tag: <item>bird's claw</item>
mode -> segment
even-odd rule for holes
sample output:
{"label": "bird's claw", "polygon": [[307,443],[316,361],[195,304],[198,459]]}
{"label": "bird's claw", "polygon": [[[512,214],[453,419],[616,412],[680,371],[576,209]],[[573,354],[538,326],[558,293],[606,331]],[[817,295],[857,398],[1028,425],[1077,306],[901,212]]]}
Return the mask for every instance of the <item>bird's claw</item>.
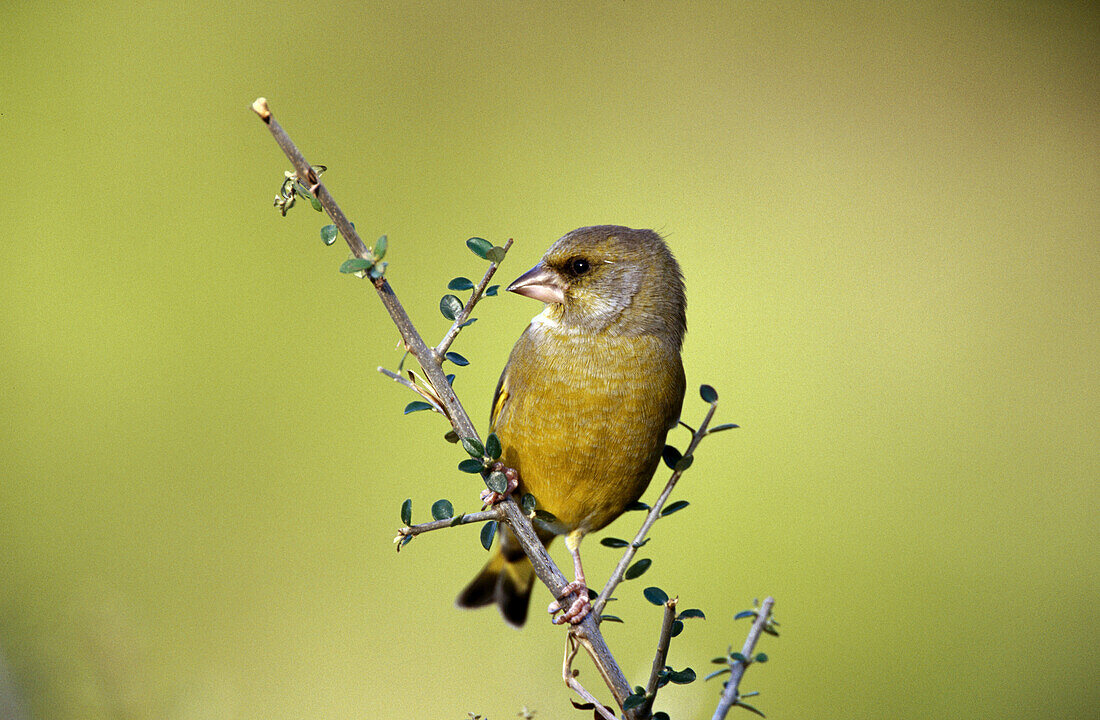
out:
{"label": "bird's claw", "polygon": [[[553,617],[552,622],[556,624],[563,624],[567,622],[574,625],[581,623],[587,616],[591,612],[592,608],[586,584],[580,580],[575,580],[564,587],[558,599],[549,605],[548,611],[552,616],[562,611],[562,616]],[[566,600],[572,595],[577,596],[566,608]]]}
{"label": "bird's claw", "polygon": [[502,462],[497,462],[492,465],[491,471],[503,473],[507,480],[506,490],[502,493],[496,492],[487,488],[481,491],[480,495],[480,499],[483,504],[487,506],[491,506],[495,505],[511,496],[518,486],[518,473],[515,469],[505,467]]}

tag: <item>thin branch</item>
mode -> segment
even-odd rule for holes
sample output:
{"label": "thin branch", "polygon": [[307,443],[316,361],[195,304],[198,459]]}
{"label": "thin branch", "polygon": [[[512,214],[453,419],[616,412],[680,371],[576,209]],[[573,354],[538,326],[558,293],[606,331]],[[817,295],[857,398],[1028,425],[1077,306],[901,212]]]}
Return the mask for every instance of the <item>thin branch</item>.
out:
{"label": "thin branch", "polygon": [[408,380],[400,375],[381,366],[376,369],[380,373],[403,385],[417,393],[422,395],[421,391],[412,381]]}
{"label": "thin branch", "polygon": [[576,678],[572,666],[572,662],[579,648],[578,640],[571,632],[567,637],[566,649],[563,662],[563,678],[567,686],[596,708],[599,713],[607,720],[617,720],[614,715],[609,714],[604,705],[587,691]]}
{"label": "thin branch", "polygon": [[[490,266],[480,283],[475,288],[471,296],[462,310],[456,317],[451,327],[435,349],[435,354],[438,359],[443,357],[472,313],[474,307],[481,298],[484,291],[499,266],[498,262],[493,262]],[[513,239],[509,239],[503,247],[506,254],[513,244]]]}
{"label": "thin branch", "polygon": [[431,392],[419,386],[414,382],[401,377],[399,374],[380,366],[377,369],[380,373],[403,385],[416,393],[421,397],[430,405],[434,411],[446,415],[438,399],[432,396]]}
{"label": "thin branch", "polygon": [[415,536],[432,531],[461,525],[496,520],[503,520],[505,514],[500,509],[494,507],[487,510],[459,515],[454,517],[420,524],[402,527],[398,529],[398,534],[393,541],[399,544],[402,538]]}
{"label": "thin branch", "polygon": [[[401,335],[409,352],[416,358],[428,380],[439,396],[445,413],[459,437],[480,439],[475,427],[453,391],[432,348],[428,347],[414,326],[385,277],[381,276],[371,281]],[[265,99],[259,97],[251,107],[269,129],[277,143],[292,163],[298,176],[330,216],[355,256],[373,261],[373,256],[297,147],[273,116]],[[536,574],[556,597],[561,596],[568,582],[539,541],[530,522],[513,498],[507,498],[499,504],[513,533],[530,560]],[[620,708],[631,692],[627,681],[598,628],[597,613],[591,613],[570,631],[581,640]],[[630,712],[627,717],[639,717],[636,713]]]}
{"label": "thin branch", "polygon": [[[626,571],[649,531],[658,518],[668,498],[684,471],[676,469],[670,478],[661,494],[650,510],[634,539],[623,555],[603,589],[593,604],[592,613],[597,616],[601,614],[612,593],[622,581]],[[711,404],[703,422],[693,436],[683,457],[692,456],[696,448],[707,433],[707,428],[716,410],[717,402]]]}
{"label": "thin branch", "polygon": [[730,666],[731,675],[725,686],[718,705],[711,720],[723,720],[731,708],[739,703],[739,684],[748,665],[752,662],[751,658],[756,644],[768,623],[775,602],[773,597],[768,596],[763,602],[758,612],[755,620],[747,636],[741,652],[746,661],[731,661]]}
{"label": "thin branch", "polygon": [[672,634],[672,629],[676,614],[677,598],[672,598],[666,601],[656,654],[654,658],[649,679],[646,686],[646,700],[644,706],[644,717],[649,717],[657,694],[660,673],[665,667]]}
{"label": "thin branch", "polygon": [[603,703],[590,694],[575,678],[571,677],[566,680],[567,685],[579,695],[587,701],[593,704],[597,712],[607,720],[617,720],[617,718],[607,710]]}

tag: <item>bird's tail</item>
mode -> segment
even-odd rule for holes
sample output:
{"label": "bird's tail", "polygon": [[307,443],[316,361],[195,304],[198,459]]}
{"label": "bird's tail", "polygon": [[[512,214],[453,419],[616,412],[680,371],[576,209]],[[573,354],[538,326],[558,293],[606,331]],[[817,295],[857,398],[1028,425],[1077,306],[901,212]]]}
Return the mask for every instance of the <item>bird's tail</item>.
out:
{"label": "bird's tail", "polygon": [[477,608],[495,603],[506,621],[517,628],[523,625],[527,616],[530,598],[535,577],[534,570],[530,562],[513,538],[503,537],[508,531],[502,527],[501,542],[488,562],[478,574],[457,597],[456,605],[463,608]]}

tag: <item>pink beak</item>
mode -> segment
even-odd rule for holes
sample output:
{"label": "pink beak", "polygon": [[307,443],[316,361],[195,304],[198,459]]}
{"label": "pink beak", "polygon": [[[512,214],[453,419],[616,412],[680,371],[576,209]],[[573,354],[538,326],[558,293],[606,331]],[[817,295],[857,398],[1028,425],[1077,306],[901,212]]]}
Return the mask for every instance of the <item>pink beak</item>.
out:
{"label": "pink beak", "polygon": [[565,289],[559,276],[540,262],[530,270],[522,275],[506,288],[506,290],[547,303],[564,303],[565,299],[564,293]]}

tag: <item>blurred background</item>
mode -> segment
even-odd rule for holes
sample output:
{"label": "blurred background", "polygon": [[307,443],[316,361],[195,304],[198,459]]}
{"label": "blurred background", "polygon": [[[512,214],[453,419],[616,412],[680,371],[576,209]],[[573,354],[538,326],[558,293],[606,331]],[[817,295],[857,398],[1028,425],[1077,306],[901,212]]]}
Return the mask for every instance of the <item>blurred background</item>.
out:
{"label": "blurred background", "polygon": [[[263,94],[367,240],[388,234],[391,283],[424,334],[437,341],[447,326],[436,307],[452,276],[480,277],[486,265],[463,246],[469,236],[516,243],[499,276],[505,283],[531,266],[554,239],[577,226],[607,222],[655,229],[666,235],[686,274],[689,302],[687,423],[706,411],[694,388],[708,382],[721,393],[718,420],[744,426],[707,440],[674,496],[692,506],[658,523],[644,553],[654,567],[622,587],[606,637],[634,684],[647,677],[660,616],[641,594],[651,584],[706,612],[675,640],[668,662],[704,673],[749,627],[731,617],[771,593],[784,634],[760,643],[772,661],[750,669],[742,687],[770,718],[1085,717],[1097,709],[1100,571],[1100,370],[1100,14],[1095,3],[345,3],[8,3],[0,36],[0,158],[8,179],[0,211],[0,689],[4,717],[114,719],[511,718],[527,706],[539,720],[576,717],[560,678],[563,632],[537,616],[549,593],[537,590],[532,623],[517,633],[491,612],[459,612],[452,598],[485,560],[475,527],[421,537],[397,555],[391,543],[407,496],[419,522],[439,497],[474,511],[480,485],[454,469],[463,451],[443,441],[444,421],[434,413],[400,414],[412,394],[374,372],[398,364],[397,335],[369,285],[336,271],[347,249],[319,241],[324,218],[301,204],[284,220],[271,204],[288,164],[248,105]],[[538,304],[514,295],[488,299],[454,348],[471,360],[454,385],[482,428],[500,368]],[[700,682],[664,690],[656,706],[677,718],[709,718],[721,686]],[[602,584],[619,554],[588,540],[589,576]],[[631,536],[642,516],[630,513],[600,535]],[[608,697],[586,660],[580,680]]]}

